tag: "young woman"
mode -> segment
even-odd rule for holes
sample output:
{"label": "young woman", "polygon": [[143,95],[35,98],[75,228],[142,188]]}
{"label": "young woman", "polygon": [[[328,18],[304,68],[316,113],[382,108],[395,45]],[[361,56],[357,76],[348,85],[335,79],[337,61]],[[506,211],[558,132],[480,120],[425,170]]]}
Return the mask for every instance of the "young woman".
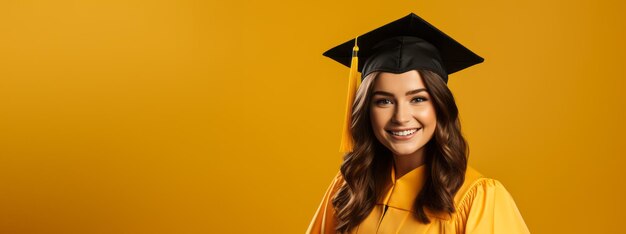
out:
{"label": "young woman", "polygon": [[[306,233],[529,233],[524,221],[511,196],[499,181],[485,177],[467,165],[468,147],[461,133],[458,110],[451,92],[447,86],[448,75],[483,61],[483,59],[467,49],[416,15],[411,14],[405,17],[358,37],[358,45],[353,47],[352,58],[349,50],[357,41],[351,40],[326,52],[325,55],[361,72],[363,81],[350,84],[357,93],[349,96],[348,122],[347,133],[343,146],[346,153],[340,170],[327,190]],[[366,61],[362,66],[355,64],[357,57]]]}

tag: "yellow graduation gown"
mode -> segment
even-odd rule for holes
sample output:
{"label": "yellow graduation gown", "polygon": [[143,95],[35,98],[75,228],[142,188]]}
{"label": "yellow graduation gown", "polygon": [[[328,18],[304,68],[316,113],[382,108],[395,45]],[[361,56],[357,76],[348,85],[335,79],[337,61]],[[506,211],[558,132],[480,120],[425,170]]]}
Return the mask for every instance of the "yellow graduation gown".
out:
{"label": "yellow graduation gown", "polygon": [[[371,213],[354,229],[349,233],[421,233],[425,234],[446,233],[478,233],[482,234],[499,233],[505,234],[530,233],[512,197],[501,183],[497,180],[485,177],[471,167],[467,169],[464,183],[454,198],[456,210],[453,214],[437,214],[426,211],[432,223],[423,224],[413,217],[413,203],[423,185],[425,176],[425,164],[396,179],[394,170],[392,165],[390,179],[385,189],[386,195],[379,198]],[[334,209],[331,201],[334,194],[343,182],[341,172],[337,174],[328,188],[310,224],[306,233],[335,233],[335,224]],[[382,213],[386,204],[388,206],[387,211]]]}

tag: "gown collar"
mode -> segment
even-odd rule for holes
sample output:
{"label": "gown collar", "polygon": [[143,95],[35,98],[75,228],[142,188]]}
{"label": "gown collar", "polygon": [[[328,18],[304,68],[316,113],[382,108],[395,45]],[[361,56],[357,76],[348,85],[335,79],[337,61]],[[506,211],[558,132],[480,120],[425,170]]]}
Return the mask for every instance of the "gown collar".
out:
{"label": "gown collar", "polygon": [[399,178],[396,178],[395,168],[392,164],[390,170],[391,174],[385,186],[385,191],[378,201],[377,203],[405,210],[412,210],[412,206],[415,199],[423,187],[425,175],[425,164],[413,169]]}
{"label": "gown collar", "polygon": [[[385,205],[399,209],[414,212],[413,205],[417,196],[422,189],[426,179],[426,164],[417,167],[397,179],[394,166],[392,164],[390,170],[391,174],[387,182],[382,196],[378,199],[377,204]],[[436,214],[427,210],[426,213],[430,216],[448,220],[449,216],[445,214]]]}

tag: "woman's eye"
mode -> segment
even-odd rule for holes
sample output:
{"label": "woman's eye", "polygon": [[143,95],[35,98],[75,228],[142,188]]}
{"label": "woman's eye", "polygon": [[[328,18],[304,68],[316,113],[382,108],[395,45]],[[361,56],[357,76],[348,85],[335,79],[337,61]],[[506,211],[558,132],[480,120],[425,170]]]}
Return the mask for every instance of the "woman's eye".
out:
{"label": "woman's eye", "polygon": [[413,101],[418,102],[423,102],[427,100],[426,98],[421,97],[417,97],[413,99]]}
{"label": "woman's eye", "polygon": [[381,100],[377,100],[376,103],[376,104],[381,105],[388,104],[392,102],[388,99],[379,99]]}

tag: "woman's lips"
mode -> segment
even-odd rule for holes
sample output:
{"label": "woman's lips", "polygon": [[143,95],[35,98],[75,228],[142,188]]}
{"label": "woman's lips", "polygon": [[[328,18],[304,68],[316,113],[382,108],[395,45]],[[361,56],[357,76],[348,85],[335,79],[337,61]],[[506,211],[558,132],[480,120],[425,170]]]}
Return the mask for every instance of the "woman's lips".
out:
{"label": "woman's lips", "polygon": [[412,138],[418,131],[422,129],[423,128],[416,128],[416,130],[411,133],[407,135],[402,136],[393,134],[392,131],[388,130],[386,130],[387,134],[389,134],[393,139],[400,140],[408,140]]}

